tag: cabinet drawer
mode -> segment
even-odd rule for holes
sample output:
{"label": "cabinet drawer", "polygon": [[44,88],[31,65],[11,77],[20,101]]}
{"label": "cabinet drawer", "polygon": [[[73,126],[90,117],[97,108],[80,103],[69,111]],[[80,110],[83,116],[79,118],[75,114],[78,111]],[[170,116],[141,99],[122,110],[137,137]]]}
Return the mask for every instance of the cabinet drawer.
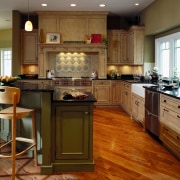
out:
{"label": "cabinet drawer", "polygon": [[161,105],[167,107],[167,108],[172,110],[176,112],[180,112],[180,100],[178,100],[174,98],[169,97],[161,94],[160,99]]}
{"label": "cabinet drawer", "polygon": [[107,80],[96,80],[98,81],[93,81],[93,84],[96,85],[111,85],[111,81]]}
{"label": "cabinet drawer", "polygon": [[160,123],[161,121],[164,125],[165,124],[172,129],[173,129],[178,132],[180,132],[180,113],[177,113],[173,111],[172,110],[162,106],[160,108]]}
{"label": "cabinet drawer", "polygon": [[131,89],[131,83],[123,82],[122,83],[122,87],[129,88],[127,89]]}
{"label": "cabinet drawer", "polygon": [[161,131],[160,139],[164,142],[162,143],[166,145],[165,146],[169,147],[167,148],[170,149],[178,158],[179,160],[180,158],[180,134],[177,133],[172,130],[166,126],[162,124],[161,125],[160,129]]}

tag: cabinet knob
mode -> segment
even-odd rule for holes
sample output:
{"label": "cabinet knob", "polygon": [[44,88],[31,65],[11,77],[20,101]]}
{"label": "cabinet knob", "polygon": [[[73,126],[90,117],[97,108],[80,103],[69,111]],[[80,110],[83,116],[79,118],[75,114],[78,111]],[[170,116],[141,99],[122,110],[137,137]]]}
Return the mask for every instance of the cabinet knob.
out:
{"label": "cabinet knob", "polygon": [[166,103],[166,100],[164,100],[164,103]]}
{"label": "cabinet knob", "polygon": [[178,105],[178,108],[180,108],[180,105]]}
{"label": "cabinet knob", "polygon": [[180,118],[179,114],[178,116],[177,114],[177,118]]}
{"label": "cabinet knob", "polygon": [[178,136],[177,135],[177,140],[180,140],[180,137]]}
{"label": "cabinet knob", "polygon": [[168,112],[170,111],[164,108],[163,110],[167,112]]}
{"label": "cabinet knob", "polygon": [[85,115],[88,115],[88,112],[85,112]]}

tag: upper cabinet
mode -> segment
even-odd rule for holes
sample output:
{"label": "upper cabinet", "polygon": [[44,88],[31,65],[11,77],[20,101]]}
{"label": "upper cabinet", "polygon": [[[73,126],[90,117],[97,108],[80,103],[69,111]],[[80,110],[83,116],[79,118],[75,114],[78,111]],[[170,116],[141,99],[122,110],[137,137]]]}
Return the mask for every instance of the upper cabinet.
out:
{"label": "upper cabinet", "polygon": [[132,26],[128,31],[124,30],[109,30],[108,33],[108,58],[107,60],[108,64],[117,64],[115,65],[121,64],[138,65],[142,65],[143,63],[143,59],[144,39],[144,27],[140,26]]}
{"label": "upper cabinet", "polygon": [[61,42],[68,41],[84,41],[86,36],[86,35],[97,34],[101,34],[106,37],[107,35],[106,28],[107,30],[107,12],[38,12],[39,20],[39,30],[42,29],[44,33],[44,36],[46,36],[46,33],[53,32],[60,33],[61,37]]}
{"label": "upper cabinet", "polygon": [[22,44],[21,42],[22,48],[22,55],[21,53],[22,64],[37,64],[38,62],[38,52],[37,54],[38,48],[37,49],[38,41],[38,34],[37,30],[33,30],[32,32],[28,32],[24,30],[22,30],[21,33],[21,38]]}
{"label": "upper cabinet", "polygon": [[110,64],[121,64],[126,63],[127,59],[127,50],[126,46],[127,42],[127,31],[123,30],[109,30],[108,33],[108,55],[107,62]]}
{"label": "upper cabinet", "polygon": [[144,44],[144,27],[140,26],[133,26],[129,29],[128,33],[127,50],[127,62],[130,64],[141,65],[143,64],[143,60]]}

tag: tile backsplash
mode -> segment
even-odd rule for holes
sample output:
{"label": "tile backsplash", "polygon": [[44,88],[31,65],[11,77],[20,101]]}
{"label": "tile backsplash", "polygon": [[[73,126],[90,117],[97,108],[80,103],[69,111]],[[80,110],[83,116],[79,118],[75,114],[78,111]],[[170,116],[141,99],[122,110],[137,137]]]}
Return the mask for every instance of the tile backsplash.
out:
{"label": "tile backsplash", "polygon": [[58,77],[82,77],[82,76],[86,77],[90,77],[93,70],[97,71],[98,69],[98,53],[61,53],[49,52],[47,60],[48,58],[47,66],[48,64],[48,69],[52,69],[55,70],[55,76]]}

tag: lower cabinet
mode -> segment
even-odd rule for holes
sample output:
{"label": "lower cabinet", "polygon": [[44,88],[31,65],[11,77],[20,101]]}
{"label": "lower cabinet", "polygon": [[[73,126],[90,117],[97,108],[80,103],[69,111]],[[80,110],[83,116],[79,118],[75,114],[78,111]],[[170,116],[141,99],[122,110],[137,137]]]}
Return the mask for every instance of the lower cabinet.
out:
{"label": "lower cabinet", "polygon": [[163,144],[177,157],[180,161],[180,134],[173,130],[167,126],[163,124],[161,124],[160,127],[160,137],[163,142]]}
{"label": "lower cabinet", "polygon": [[97,100],[97,103],[96,101],[95,105],[110,105],[111,103],[111,80],[93,80],[93,94]]}
{"label": "lower cabinet", "polygon": [[160,97],[160,138],[165,146],[180,160],[180,119],[180,100],[161,94]]}
{"label": "lower cabinet", "polygon": [[111,87],[112,89],[111,94],[112,92],[112,97],[111,104],[114,105],[120,105],[121,103],[121,82],[118,80],[112,80],[111,83]]}
{"label": "lower cabinet", "polygon": [[126,82],[122,81],[121,84],[121,105],[124,110],[130,115],[131,115],[131,83]]}
{"label": "lower cabinet", "polygon": [[145,104],[144,98],[141,97],[133,93],[132,92],[131,101],[132,113],[132,117],[137,121],[144,127],[144,118],[145,114],[144,111],[145,113],[144,102]]}
{"label": "lower cabinet", "polygon": [[94,171],[93,148],[93,102],[52,102],[52,112],[51,127],[45,131],[51,132],[51,144],[45,144],[46,140],[44,138],[44,147],[51,147],[51,151],[47,152],[44,151],[43,157],[44,161],[41,167],[41,174],[51,174],[54,172],[64,172],[75,171],[79,172],[88,171]]}

